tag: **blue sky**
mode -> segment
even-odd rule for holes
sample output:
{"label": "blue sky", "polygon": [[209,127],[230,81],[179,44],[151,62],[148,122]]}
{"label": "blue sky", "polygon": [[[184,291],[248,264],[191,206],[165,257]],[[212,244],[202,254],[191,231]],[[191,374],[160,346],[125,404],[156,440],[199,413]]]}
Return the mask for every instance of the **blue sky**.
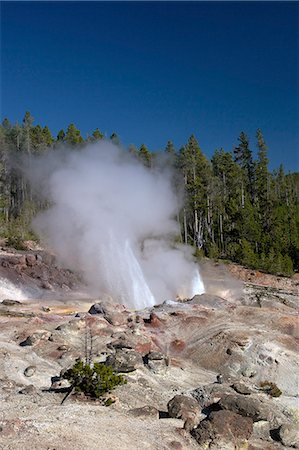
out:
{"label": "blue sky", "polygon": [[216,148],[232,149],[241,131],[245,131],[251,137],[251,147],[255,152],[255,130],[261,128],[269,148],[271,167],[276,168],[282,162],[288,170],[298,170],[299,139],[298,98],[299,39],[298,34],[299,2],[57,2],[1,2],[1,119],[7,116],[12,122],[21,121],[26,110],[31,111],[36,123],[49,126],[55,136],[61,127],[65,129],[73,121],[84,136],[98,127],[109,136],[115,130],[125,145],[145,143],[151,150],[163,149],[168,139],[172,139],[177,148],[183,145],[191,134],[195,134],[204,153],[210,157]]}

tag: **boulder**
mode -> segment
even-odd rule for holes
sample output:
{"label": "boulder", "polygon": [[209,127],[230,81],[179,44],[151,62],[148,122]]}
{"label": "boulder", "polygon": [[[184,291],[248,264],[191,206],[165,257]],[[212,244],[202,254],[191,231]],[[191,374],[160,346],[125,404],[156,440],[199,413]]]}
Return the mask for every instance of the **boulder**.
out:
{"label": "boulder", "polygon": [[154,373],[162,375],[165,374],[169,365],[169,358],[165,355],[160,352],[155,351],[151,351],[153,352],[149,352],[144,358],[144,361],[149,370]]}
{"label": "boulder", "polygon": [[212,412],[209,416],[199,423],[199,424],[191,433],[198,443],[205,448],[233,449],[237,448],[249,439],[253,430],[253,422],[251,418],[242,416],[231,411],[220,410]]}
{"label": "boulder", "polygon": [[114,304],[108,303],[100,302],[91,306],[88,313],[94,315],[98,314],[103,316],[110,324],[115,326],[119,326],[123,325],[127,323],[128,315],[123,305]]}
{"label": "boulder", "polygon": [[252,438],[257,439],[259,439],[267,441],[271,441],[270,431],[271,429],[271,424],[267,421],[262,420],[260,421],[254,422],[253,427],[253,431]]}
{"label": "boulder", "polygon": [[130,409],[129,414],[133,416],[133,417],[140,418],[159,419],[159,412],[156,408],[152,406],[147,405],[139,408]]}
{"label": "boulder", "polygon": [[125,349],[117,349],[115,354],[109,355],[105,363],[107,365],[111,366],[116,372],[121,373],[126,373],[134,371],[137,367],[142,365],[143,361],[141,355],[133,350]]}
{"label": "boulder", "polygon": [[18,306],[22,304],[21,302],[17,300],[6,299],[1,302],[1,303],[6,306]]}
{"label": "boulder", "polygon": [[251,389],[243,383],[239,382],[235,382],[231,387],[238,393],[244,395],[249,395],[253,393],[252,389]]}
{"label": "boulder", "polygon": [[20,343],[20,346],[31,346],[35,344],[37,344],[41,341],[49,340],[47,339],[51,336],[51,332],[46,330],[40,330],[27,337],[25,340]]}
{"label": "boulder", "polygon": [[272,410],[258,398],[254,398],[238,394],[229,394],[221,397],[219,401],[219,405],[221,409],[231,411],[245,417],[250,417],[254,422],[262,420],[271,420],[273,415]]}
{"label": "boulder", "polygon": [[286,423],[284,423],[279,427],[278,432],[278,436],[280,440],[284,446],[289,447],[299,448],[299,430],[298,425]]}
{"label": "boulder", "polygon": [[37,260],[36,255],[32,254],[27,254],[26,257],[26,264],[31,267],[35,265],[37,262]]}
{"label": "boulder", "polygon": [[190,430],[194,428],[199,422],[201,413],[199,404],[194,398],[184,395],[176,395],[169,401],[167,405],[168,413],[170,417],[184,420],[185,423],[184,428]]}
{"label": "boulder", "polygon": [[207,385],[199,387],[191,392],[191,394],[197,401],[202,408],[204,408],[218,402],[223,396],[234,393],[234,390],[227,384],[212,383]]}

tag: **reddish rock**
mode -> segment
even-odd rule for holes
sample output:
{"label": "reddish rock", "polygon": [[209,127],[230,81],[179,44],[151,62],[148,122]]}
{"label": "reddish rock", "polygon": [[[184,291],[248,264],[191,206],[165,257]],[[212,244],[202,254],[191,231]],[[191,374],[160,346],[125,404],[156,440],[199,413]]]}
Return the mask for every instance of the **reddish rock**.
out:
{"label": "reddish rock", "polygon": [[170,417],[181,419],[185,421],[188,419],[193,419],[194,426],[199,422],[200,412],[200,407],[198,403],[194,398],[184,395],[176,395],[168,402],[167,406],[168,412]]}
{"label": "reddish rock", "polygon": [[146,322],[146,324],[150,324],[150,326],[155,328],[162,327],[164,325],[162,320],[161,322],[160,318],[154,313],[151,313],[150,316],[149,321]]}
{"label": "reddish rock", "polygon": [[170,350],[172,351],[179,352],[183,351],[186,347],[186,342],[182,340],[176,339],[170,343]]}
{"label": "reddish rock", "polygon": [[135,351],[139,353],[144,355],[150,352],[152,348],[152,344],[151,342],[147,342],[145,343],[137,343],[137,345],[135,347]]}
{"label": "reddish rock", "polygon": [[26,257],[26,261],[27,265],[31,267],[35,265],[37,262],[36,255],[32,254],[27,254]]}

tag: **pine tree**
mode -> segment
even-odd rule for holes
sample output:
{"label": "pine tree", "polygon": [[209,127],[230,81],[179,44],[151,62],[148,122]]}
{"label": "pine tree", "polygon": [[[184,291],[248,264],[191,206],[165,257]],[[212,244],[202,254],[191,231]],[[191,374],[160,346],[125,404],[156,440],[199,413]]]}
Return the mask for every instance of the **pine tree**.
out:
{"label": "pine tree", "polygon": [[94,141],[92,142],[98,141],[103,139],[104,135],[99,129],[100,128],[96,128],[96,129],[92,134],[91,140]]}
{"label": "pine tree", "polygon": [[[237,147],[234,148],[235,162],[237,162],[243,170],[244,174],[243,189],[248,191],[250,193],[250,197],[252,202],[254,201],[254,165],[252,156],[252,152],[249,147],[249,139],[247,135],[242,131],[238,139],[240,143]],[[244,202],[242,199],[242,206],[244,206]]]}
{"label": "pine tree", "polygon": [[152,163],[152,156],[145,144],[142,144],[140,147],[138,154],[138,157],[141,162],[147,167],[151,167]]}
{"label": "pine tree", "polygon": [[66,136],[64,131],[62,128],[58,133],[57,138],[57,142],[61,143],[65,141],[65,136]]}
{"label": "pine tree", "polygon": [[175,148],[173,142],[169,140],[167,143],[165,150],[165,153],[169,155],[174,155],[176,153]]}
{"label": "pine tree", "polygon": [[83,143],[83,139],[80,132],[72,122],[68,127],[67,130],[64,140],[68,145],[73,146]]}

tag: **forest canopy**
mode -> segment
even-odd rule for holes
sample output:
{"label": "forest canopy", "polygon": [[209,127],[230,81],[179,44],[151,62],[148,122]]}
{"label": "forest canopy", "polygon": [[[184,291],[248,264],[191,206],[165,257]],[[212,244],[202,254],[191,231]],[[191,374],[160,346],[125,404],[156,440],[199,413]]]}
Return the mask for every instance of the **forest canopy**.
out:
{"label": "forest canopy", "polygon": [[[252,144],[247,134],[242,131],[236,141],[232,151],[217,148],[210,160],[204,155],[195,136],[191,136],[183,147],[177,150],[170,139],[167,143],[163,152],[150,151],[144,143],[138,148],[132,143],[127,149],[123,148],[150,170],[155,170],[161,159],[161,153],[165,156],[164,161],[171,169],[173,174],[172,179],[174,189],[183,196],[183,201],[177,217],[181,232],[177,239],[184,243],[192,245],[197,256],[234,261],[248,267],[261,269],[271,273],[290,275],[299,269],[299,173],[285,173],[282,165],[275,171],[269,171],[268,148],[262,132],[259,128],[255,134],[256,160],[253,156]],[[104,135],[98,127],[87,138],[83,138],[80,131],[74,124],[70,124],[66,130],[61,129],[55,138],[47,126],[34,125],[34,120],[30,113],[26,111],[22,124],[11,124],[8,119],[4,119],[0,127],[0,235],[7,238],[12,245],[21,245],[23,240],[35,237],[30,228],[31,220],[38,211],[47,207],[36,195],[21,169],[19,162],[25,156],[37,155],[64,145],[76,148],[104,139]],[[121,140],[114,132],[109,139],[118,146]]]}

